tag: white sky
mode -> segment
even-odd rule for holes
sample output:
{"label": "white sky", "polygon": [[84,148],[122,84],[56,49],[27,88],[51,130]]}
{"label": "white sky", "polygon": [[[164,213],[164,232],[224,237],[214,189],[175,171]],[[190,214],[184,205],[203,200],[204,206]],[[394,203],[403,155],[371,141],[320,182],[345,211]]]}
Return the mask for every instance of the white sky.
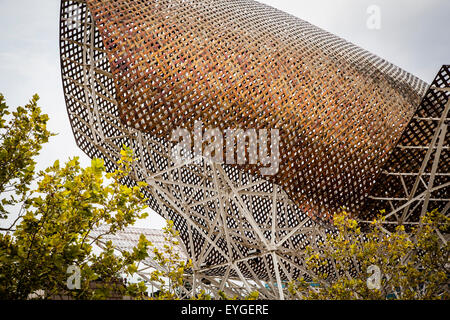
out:
{"label": "white sky", "polygon": [[[382,57],[430,83],[442,64],[450,64],[450,1],[446,0],[263,0],[262,2],[278,8],[346,39]],[[80,156],[83,165],[88,165],[90,161],[76,146],[66,112],[61,81],[59,61],[59,0],[0,0],[0,92],[3,93],[9,106],[14,107],[25,104],[35,92],[41,96],[40,104],[45,113],[50,114],[49,128],[58,134],[43,149],[38,161],[38,168],[42,169],[52,164],[55,159],[64,161],[74,156]],[[369,30],[365,24],[369,16],[366,11],[370,5],[378,5],[381,10],[381,30]],[[138,225],[158,228],[163,225],[163,220],[153,215],[147,222]]]}

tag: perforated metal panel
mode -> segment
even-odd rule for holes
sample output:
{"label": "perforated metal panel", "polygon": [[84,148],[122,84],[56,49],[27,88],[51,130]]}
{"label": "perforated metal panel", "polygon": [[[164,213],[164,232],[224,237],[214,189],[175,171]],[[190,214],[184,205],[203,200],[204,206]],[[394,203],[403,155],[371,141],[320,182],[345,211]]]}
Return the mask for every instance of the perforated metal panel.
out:
{"label": "perforated metal panel", "polygon": [[[100,239],[99,245],[104,246],[109,241],[111,241],[115,250],[122,252],[131,252],[138,245],[141,235],[143,235],[152,243],[152,249],[155,248],[167,258],[170,257],[165,253],[166,247],[165,235],[162,230],[158,230],[132,227],[128,227],[123,230],[119,231],[114,234],[110,234],[110,230],[109,226],[102,226],[92,231],[89,235],[92,239]],[[160,265],[155,258],[154,250],[150,250],[149,257],[140,262],[147,267],[159,270],[165,270],[164,266]],[[186,260],[188,259],[185,254],[182,245],[178,246],[173,246],[173,254],[177,254],[181,259]]]}

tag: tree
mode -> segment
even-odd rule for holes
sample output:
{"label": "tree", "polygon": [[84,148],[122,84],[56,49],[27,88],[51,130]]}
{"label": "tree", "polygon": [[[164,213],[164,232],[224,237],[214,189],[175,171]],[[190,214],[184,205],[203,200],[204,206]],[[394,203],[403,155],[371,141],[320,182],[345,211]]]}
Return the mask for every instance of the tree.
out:
{"label": "tree", "polygon": [[[107,173],[103,161],[94,158],[88,168],[81,168],[77,157],[61,166],[58,160],[50,167],[37,175],[37,189],[30,192],[30,183],[35,177],[35,162],[33,158],[40,151],[42,143],[47,142],[51,134],[46,128],[47,116],[42,114],[37,105],[37,96],[24,108],[19,107],[12,115],[12,119],[6,122],[5,118],[9,113],[0,94],[1,107],[0,109],[2,134],[1,169],[0,187],[2,192],[12,191],[17,196],[3,201],[0,209],[4,217],[8,214],[7,207],[24,201],[22,209],[23,214],[13,223],[17,226],[13,234],[10,234],[12,227],[2,229],[10,232],[0,235],[0,299],[26,299],[35,293],[40,292],[39,298],[50,298],[62,294],[78,299],[102,299],[110,297],[113,293],[135,297],[143,297],[146,287],[142,284],[121,284],[116,281],[121,274],[134,274],[137,269],[137,264],[148,256],[149,243],[142,235],[137,246],[130,252],[124,252],[121,256],[115,255],[112,243],[108,242],[101,253],[95,253],[93,247],[101,236],[115,233],[134,223],[137,219],[145,217],[146,200],[141,191],[145,184],[140,183],[133,187],[128,187],[120,183],[131,172],[133,160],[132,150],[125,148],[121,153],[121,159],[115,172]],[[80,286],[78,290],[68,290],[68,271],[72,266],[80,271]],[[101,225],[108,225],[108,232],[95,239],[89,237],[91,231]],[[91,285],[97,280],[97,286]]]}
{"label": "tree", "polygon": [[[20,203],[24,204],[27,196],[29,194],[31,181],[34,177],[36,163],[34,157],[38,155],[44,143],[48,142],[49,137],[53,135],[47,128],[48,116],[42,113],[37,104],[39,98],[36,94],[29,103],[23,107],[19,107],[13,112],[9,111],[3,96],[0,92],[0,142],[1,146],[0,151],[0,220],[8,217],[9,208]],[[14,223],[8,228],[0,229],[5,231],[13,229]]]}
{"label": "tree", "polygon": [[[109,230],[102,235],[113,234],[132,224],[139,218],[144,218],[145,200],[140,190],[143,184],[131,188],[123,185],[119,182],[128,175],[132,158],[131,150],[124,150],[116,172],[105,174],[105,168],[102,160],[94,159],[89,167],[81,168],[77,157],[61,167],[57,160],[54,165],[39,174],[38,188],[29,199],[29,205],[13,236],[7,235],[0,236],[0,297],[10,299],[25,299],[38,290],[44,291],[44,298],[49,298],[59,294],[66,294],[77,299],[98,299],[107,298],[114,292],[135,296],[141,296],[146,288],[142,284],[119,287],[110,287],[122,273],[133,275],[137,270],[136,264],[148,256],[149,243],[142,235],[137,246],[130,252],[123,252],[121,257],[115,254],[113,244],[109,241],[100,255],[94,253],[93,246],[99,238],[93,239],[88,236],[94,228],[107,224]],[[79,290],[67,291],[68,268],[75,265],[81,272],[82,278]],[[99,278],[103,284],[94,288],[89,284]],[[111,181],[105,184],[105,178]]]}
{"label": "tree", "polygon": [[[321,243],[317,249],[308,248],[308,256],[306,263],[308,271],[316,276],[311,281],[307,281],[303,278],[289,284],[289,291],[292,298],[311,299],[399,299],[403,300],[412,299],[449,299],[449,261],[450,245],[443,237],[450,232],[450,218],[434,211],[421,218],[421,223],[410,232],[406,232],[404,226],[400,225],[392,232],[388,232],[383,226],[383,219],[375,220],[368,231],[362,232],[356,220],[350,218],[349,214],[345,212],[334,217],[334,225],[336,229],[336,233],[327,236],[326,240]],[[322,271],[324,266],[334,266],[332,272]],[[374,285],[371,281],[376,280],[379,275],[379,283]]]}
{"label": "tree", "polygon": [[176,248],[179,244],[179,232],[175,230],[173,221],[168,220],[165,229],[163,227],[165,244],[164,245],[164,250],[160,251],[157,247],[153,247],[154,259],[161,268],[151,272],[149,279],[159,287],[159,291],[155,299],[162,300],[177,300],[186,295],[183,289],[186,284],[185,277],[187,273],[192,267],[192,262],[190,259],[186,261],[181,257]]}

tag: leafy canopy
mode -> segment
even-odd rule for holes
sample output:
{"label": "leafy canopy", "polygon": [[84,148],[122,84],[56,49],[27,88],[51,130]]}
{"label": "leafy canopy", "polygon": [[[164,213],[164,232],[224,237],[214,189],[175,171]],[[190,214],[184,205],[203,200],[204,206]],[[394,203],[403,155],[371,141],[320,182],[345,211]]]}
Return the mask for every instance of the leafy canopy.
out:
{"label": "leafy canopy", "polygon": [[[138,263],[147,257],[150,243],[142,236],[137,246],[130,252],[116,253],[111,242],[107,243],[98,254],[93,249],[99,238],[93,239],[89,235],[92,230],[102,225],[107,225],[107,231],[101,237],[107,234],[113,234],[131,225],[138,219],[145,217],[146,201],[141,191],[145,184],[140,183],[133,187],[128,187],[120,183],[132,172],[133,156],[132,150],[126,148],[122,151],[116,172],[107,173],[102,159],[93,159],[90,166],[86,168],[81,167],[77,157],[62,165],[57,161],[50,167],[36,175],[34,158],[45,143],[52,134],[46,129],[47,115],[43,115],[37,104],[38,96],[34,96],[29,104],[11,113],[7,110],[3,95],[0,95],[0,124],[2,148],[0,154],[0,192],[13,192],[11,197],[2,200],[0,212],[4,218],[10,213],[10,207],[25,200],[18,218],[14,223],[16,227],[12,234],[12,226],[1,229],[7,232],[0,235],[0,299],[26,299],[38,292],[43,293],[37,297],[48,298],[63,294],[79,299],[101,299],[110,297],[114,294],[141,297],[146,289],[143,283],[135,284],[118,284],[117,279],[120,275],[127,274],[131,275],[136,272]],[[69,266],[77,266],[81,271],[81,289],[68,291],[67,280],[70,275],[67,271]],[[31,191],[30,182],[37,179],[37,188]],[[92,285],[96,280],[98,285]]]}
{"label": "leafy canopy", "polygon": [[23,107],[19,107],[15,110],[11,112],[5,102],[4,96],[0,92],[0,199],[0,218],[6,218],[11,207],[24,201],[30,189],[30,184],[34,177],[35,167],[35,162],[34,157],[38,155],[42,147],[53,134],[47,128],[48,116],[41,111],[37,104],[39,99],[38,95],[34,95],[31,101]]}
{"label": "leafy canopy", "polygon": [[[29,200],[29,207],[13,235],[0,235],[0,297],[16,299],[25,299],[36,290],[43,290],[46,298],[64,293],[79,299],[95,299],[108,298],[113,292],[135,296],[141,295],[146,288],[142,285],[131,285],[127,292],[118,287],[102,286],[92,289],[90,282],[98,280],[105,284],[113,284],[122,273],[133,275],[137,270],[136,264],[148,256],[149,243],[142,235],[136,248],[131,252],[123,252],[121,256],[117,255],[111,242],[106,243],[101,254],[96,254],[93,250],[93,246],[99,238],[93,239],[88,236],[92,230],[102,225],[108,225],[107,231],[102,236],[115,233],[134,223],[138,219],[145,217],[145,199],[140,190],[143,183],[131,188],[120,184],[121,180],[128,174],[133,160],[131,150],[123,150],[119,169],[112,173],[105,173],[105,168],[102,160],[94,159],[89,167],[81,168],[77,158],[71,160],[61,167],[57,160],[54,165],[39,174],[38,187]],[[79,266],[82,276],[81,289],[67,292],[68,266]]]}
{"label": "leafy canopy", "polygon": [[[383,224],[383,219],[373,221],[369,231],[362,232],[358,222],[350,217],[348,213],[344,212],[335,216],[334,223],[337,232],[328,236],[317,248],[308,247],[306,262],[307,269],[312,276],[312,281],[307,281],[303,278],[289,283],[289,292],[294,299],[374,299],[378,300],[389,299],[413,300],[424,299],[449,299],[449,261],[450,245],[444,238],[450,231],[450,218],[434,211],[421,218],[421,223],[410,232],[405,232],[405,227],[401,225],[397,226],[393,232],[386,230]],[[381,279],[379,288],[372,289],[368,285],[368,279],[371,275],[368,271],[370,266],[377,266],[381,272]],[[332,272],[327,272],[324,266],[332,266]]]}

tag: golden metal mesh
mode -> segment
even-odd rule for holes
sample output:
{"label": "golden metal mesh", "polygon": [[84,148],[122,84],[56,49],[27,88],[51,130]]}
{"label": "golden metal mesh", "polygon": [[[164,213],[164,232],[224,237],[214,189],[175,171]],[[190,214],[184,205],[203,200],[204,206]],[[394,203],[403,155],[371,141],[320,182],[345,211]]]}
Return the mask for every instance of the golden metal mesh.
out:
{"label": "golden metal mesh", "polygon": [[[193,130],[195,121],[202,121],[206,126],[223,130],[235,128],[279,129],[281,134],[281,162],[278,174],[264,178],[282,187],[299,207],[313,217],[326,221],[344,206],[355,213],[361,210],[363,203],[388,157],[411,118],[427,86],[425,83],[381,59],[301,20],[257,2],[246,0],[140,1],[122,0],[110,1],[86,0],[103,42],[115,82],[116,95],[121,119],[124,124],[155,136],[167,139],[175,128],[181,127]],[[261,164],[240,166],[240,169],[257,175]]]}

